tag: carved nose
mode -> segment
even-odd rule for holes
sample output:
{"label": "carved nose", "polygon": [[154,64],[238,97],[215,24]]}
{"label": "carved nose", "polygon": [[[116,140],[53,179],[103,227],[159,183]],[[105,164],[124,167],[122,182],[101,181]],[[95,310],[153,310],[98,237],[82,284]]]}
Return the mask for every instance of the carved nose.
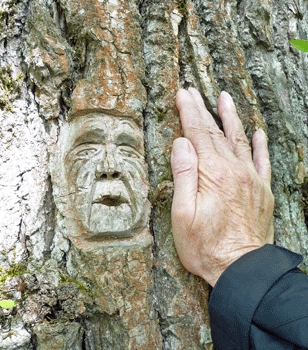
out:
{"label": "carved nose", "polygon": [[116,179],[120,177],[121,173],[120,167],[116,159],[115,154],[115,150],[105,148],[107,149],[104,152],[103,159],[98,163],[96,167],[95,172],[96,179],[100,180],[103,179]]}

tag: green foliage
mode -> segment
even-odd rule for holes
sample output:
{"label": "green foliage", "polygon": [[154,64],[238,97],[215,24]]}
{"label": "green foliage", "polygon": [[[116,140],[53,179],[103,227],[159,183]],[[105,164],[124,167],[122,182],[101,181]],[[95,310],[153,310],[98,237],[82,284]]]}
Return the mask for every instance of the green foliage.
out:
{"label": "green foliage", "polygon": [[308,52],[308,41],[306,40],[291,40],[290,43],[294,45],[294,47],[303,52]]}
{"label": "green foliage", "polygon": [[14,306],[18,304],[17,303],[16,301],[8,300],[1,300],[0,303],[0,307],[7,309],[14,307]]}

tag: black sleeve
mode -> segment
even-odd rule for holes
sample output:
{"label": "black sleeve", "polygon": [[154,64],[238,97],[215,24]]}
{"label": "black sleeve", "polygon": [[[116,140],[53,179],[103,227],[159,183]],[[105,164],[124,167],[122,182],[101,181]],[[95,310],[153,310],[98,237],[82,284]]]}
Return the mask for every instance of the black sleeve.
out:
{"label": "black sleeve", "polygon": [[268,244],[244,255],[227,268],[216,283],[210,298],[209,308],[213,342],[216,350],[274,350],[308,349],[308,277],[296,267],[302,260],[301,256],[280,247]]}

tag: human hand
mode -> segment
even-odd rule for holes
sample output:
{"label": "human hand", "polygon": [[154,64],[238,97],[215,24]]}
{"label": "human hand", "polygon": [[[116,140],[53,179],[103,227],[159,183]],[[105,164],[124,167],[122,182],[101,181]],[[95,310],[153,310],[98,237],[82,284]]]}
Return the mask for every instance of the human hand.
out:
{"label": "human hand", "polygon": [[178,108],[185,137],[176,139],[173,144],[171,160],[174,182],[174,194],[172,206],[172,226],[176,248],[181,261],[186,269],[206,280],[213,287],[222,273],[229,265],[246,253],[274,241],[273,219],[274,199],[270,186],[271,172],[269,157],[265,133],[261,130],[256,131],[253,137],[253,159],[251,155],[251,150],[231,97],[228,93],[222,92],[218,101],[218,111],[223,124],[225,135],[217,126],[211,115],[205,107],[201,96],[197,90],[189,87],[188,91],[182,89],[177,93],[176,102]]}

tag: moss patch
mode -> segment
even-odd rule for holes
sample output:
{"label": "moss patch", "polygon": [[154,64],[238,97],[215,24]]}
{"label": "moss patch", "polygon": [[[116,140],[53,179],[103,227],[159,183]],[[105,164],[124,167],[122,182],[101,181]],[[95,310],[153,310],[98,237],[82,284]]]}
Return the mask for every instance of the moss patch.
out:
{"label": "moss patch", "polygon": [[22,261],[12,266],[11,269],[8,270],[3,273],[1,267],[0,270],[1,273],[0,278],[0,282],[4,282],[7,278],[17,276],[24,275],[22,274],[28,273],[27,268],[26,270],[27,265],[26,262]]}
{"label": "moss patch", "polygon": [[177,7],[180,13],[184,16],[187,14],[187,9],[186,0],[177,0]]}
{"label": "moss patch", "polygon": [[20,89],[23,82],[23,74],[21,73],[14,79],[12,76],[12,72],[11,68],[8,66],[4,68],[0,68],[0,109],[12,111],[12,109],[11,102],[15,99],[20,95]]}
{"label": "moss patch", "polygon": [[155,106],[156,116],[157,114],[157,119],[158,123],[159,123],[163,122],[167,114],[167,109],[157,106]]}
{"label": "moss patch", "polygon": [[17,0],[8,0],[0,2],[0,39],[13,36],[14,34],[15,18],[15,14],[17,10],[17,6],[16,5]]}
{"label": "moss patch", "polygon": [[60,274],[61,279],[60,282],[61,284],[68,283],[73,283],[77,286],[79,290],[85,292],[89,294],[90,292],[86,285],[83,283],[70,277],[64,276],[61,272]]}

